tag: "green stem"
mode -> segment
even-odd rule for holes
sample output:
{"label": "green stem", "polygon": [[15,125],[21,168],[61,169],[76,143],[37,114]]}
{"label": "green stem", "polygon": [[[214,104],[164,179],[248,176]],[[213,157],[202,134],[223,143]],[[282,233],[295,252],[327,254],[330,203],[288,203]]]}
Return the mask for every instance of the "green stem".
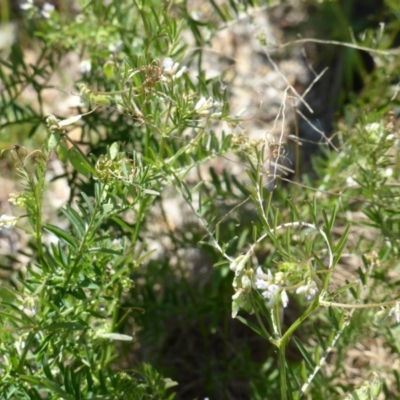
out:
{"label": "green stem", "polygon": [[298,327],[311,315],[318,306],[319,304],[319,299],[320,298],[316,297],[312,304],[309,307],[293,324],[289,327],[283,336],[281,341],[283,346],[285,347],[288,342],[290,338]]}
{"label": "green stem", "polygon": [[280,379],[281,400],[288,400],[288,396],[287,389],[288,391],[287,384],[286,361],[285,352],[285,347],[286,347],[282,342],[280,347],[279,345],[278,352],[279,371]]}

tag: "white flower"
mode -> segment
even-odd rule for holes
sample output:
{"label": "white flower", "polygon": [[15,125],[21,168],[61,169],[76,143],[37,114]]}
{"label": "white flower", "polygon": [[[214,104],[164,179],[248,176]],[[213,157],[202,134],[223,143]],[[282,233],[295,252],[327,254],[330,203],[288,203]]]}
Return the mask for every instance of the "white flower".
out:
{"label": "white flower", "polygon": [[55,8],[53,4],[45,3],[42,8],[40,14],[41,12],[42,17],[46,18],[47,19],[51,17],[51,15]]}
{"label": "white flower", "polygon": [[269,268],[267,273],[264,273],[260,266],[259,268],[258,266],[256,273],[255,285],[257,289],[267,289],[272,283],[273,285],[273,276]]}
{"label": "white flower", "polygon": [[288,296],[285,290],[282,290],[281,295],[281,300],[284,308],[286,308],[288,304],[289,300]]}
{"label": "white flower", "polygon": [[395,318],[397,323],[400,323],[400,302],[396,303],[395,307],[394,307],[390,310],[389,315],[390,317],[394,316]]}
{"label": "white flower", "polygon": [[19,5],[20,9],[24,10],[28,10],[33,9],[34,6],[33,1],[33,0],[27,0],[27,2]]}
{"label": "white flower", "polygon": [[21,355],[26,345],[25,340],[26,339],[22,336],[19,336],[15,341],[15,343],[14,344],[18,354]]}
{"label": "white flower", "polygon": [[179,63],[173,63],[175,62],[171,58],[167,57],[169,58],[165,58],[162,63],[162,66],[164,73],[168,74],[172,74],[177,71],[177,70],[179,67]]}
{"label": "white flower", "polygon": [[357,182],[351,177],[347,177],[346,182],[347,186],[349,187],[353,187],[357,186]]}
{"label": "white flower", "polygon": [[[279,294],[280,287],[274,283],[274,277],[269,269],[267,273],[264,273],[260,266],[258,267],[256,272],[255,281],[255,288],[262,290],[261,295],[267,300],[266,304],[269,308],[273,306]],[[285,293],[282,298],[282,301],[284,305],[288,302],[286,292]]]}
{"label": "white flower", "polygon": [[383,129],[383,127],[380,123],[374,122],[376,123],[372,123],[365,125],[364,129],[368,135],[367,135],[369,139],[375,142],[376,142],[382,138],[385,133]]}
{"label": "white flower", "polygon": [[[205,97],[203,95],[196,104],[195,107],[195,111],[200,111],[205,105],[207,101]],[[211,100],[212,102],[212,98],[210,98]]]}
{"label": "white flower", "polygon": [[268,287],[269,288],[261,293],[265,300],[266,299],[267,300],[266,305],[269,309],[270,308],[274,305],[276,300],[279,293],[279,286],[274,284],[272,284]]}
{"label": "white flower", "polygon": [[210,96],[207,100],[205,97],[201,97],[194,107],[194,110],[197,114],[205,116],[209,115],[212,117],[217,117],[221,115],[221,111],[217,111],[220,107],[220,103],[216,101],[211,97]]}
{"label": "white flower", "polygon": [[393,169],[389,167],[387,168],[383,171],[383,176],[386,177],[391,177],[393,174]]}
{"label": "white flower", "polygon": [[80,71],[83,74],[88,73],[90,72],[92,67],[91,62],[90,60],[82,60],[79,65]]}
{"label": "white flower", "polygon": [[32,317],[36,315],[38,311],[38,301],[35,297],[31,296],[27,296],[19,307],[19,309],[23,311],[28,317]]}
{"label": "white flower", "polygon": [[209,97],[206,101],[204,97],[202,97],[196,105],[194,110],[198,113],[197,114],[206,116],[209,115],[214,118],[218,117],[222,114],[220,111],[221,105],[219,102],[214,100],[213,97]]}
{"label": "white flower", "polygon": [[296,292],[297,294],[301,294],[304,293],[307,300],[311,301],[319,291],[315,281],[311,281],[311,282],[305,285],[303,285],[297,288]]}
{"label": "white flower", "polygon": [[111,53],[114,53],[120,51],[123,47],[123,42],[121,41],[117,41],[119,42],[109,44],[108,49]]}
{"label": "white flower", "polygon": [[179,70],[179,64],[178,62],[174,62],[172,58],[167,57],[163,60],[162,64],[162,68],[164,73],[164,76],[166,76],[173,79],[177,79],[182,76],[184,72],[188,69],[184,66]]}
{"label": "white flower", "polygon": [[372,132],[373,133],[379,130],[381,126],[379,123],[375,122],[373,123],[372,123],[365,125],[365,130],[370,133]]}
{"label": "white flower", "polygon": [[17,222],[19,218],[11,216],[4,214],[0,216],[0,228],[13,228]]}

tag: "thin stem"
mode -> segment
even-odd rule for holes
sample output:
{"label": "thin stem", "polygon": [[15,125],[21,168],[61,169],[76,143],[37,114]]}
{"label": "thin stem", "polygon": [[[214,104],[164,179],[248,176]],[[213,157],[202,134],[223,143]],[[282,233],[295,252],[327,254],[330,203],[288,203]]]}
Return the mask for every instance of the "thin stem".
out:
{"label": "thin stem", "polygon": [[287,385],[286,363],[285,350],[285,345],[282,343],[280,347],[279,345],[278,352],[279,371],[280,379],[281,400],[288,400]]}
{"label": "thin stem", "polygon": [[378,308],[393,305],[399,303],[399,300],[394,300],[380,303],[358,304],[348,304],[332,302],[328,301],[320,300],[319,303],[321,306],[328,307],[336,307],[344,309],[359,309],[374,308]]}
{"label": "thin stem", "polygon": [[319,301],[318,297],[316,297],[312,304],[309,307],[291,326],[287,329],[281,340],[283,346],[287,346],[286,345],[291,337],[295,331],[314,311],[318,306],[319,305]]}

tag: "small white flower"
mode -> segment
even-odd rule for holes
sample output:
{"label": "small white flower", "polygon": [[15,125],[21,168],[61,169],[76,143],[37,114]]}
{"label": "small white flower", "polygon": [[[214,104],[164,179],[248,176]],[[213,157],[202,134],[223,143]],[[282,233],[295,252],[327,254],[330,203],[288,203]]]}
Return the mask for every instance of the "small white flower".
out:
{"label": "small white flower", "polygon": [[[267,301],[266,305],[270,308],[274,305],[277,298],[279,294],[280,287],[273,281],[275,281],[274,277],[269,269],[266,274],[259,266],[256,271],[255,282],[255,288],[262,290],[261,294]],[[287,303],[285,296],[287,297],[286,292],[282,296],[282,300],[283,304]]]}
{"label": "small white flower", "polygon": [[112,244],[111,244],[113,248],[122,248],[122,239],[120,238],[115,238],[112,240]]}
{"label": "small white flower", "polygon": [[33,317],[37,314],[38,310],[38,302],[36,298],[32,296],[27,296],[19,307],[20,311],[21,310],[29,317]]}
{"label": "small white flower", "polygon": [[205,105],[207,101],[205,97],[204,96],[199,99],[199,100],[196,104],[194,109],[196,110],[194,111],[198,111],[202,109]]}
{"label": "small white flower", "polygon": [[266,298],[267,302],[266,305],[269,309],[270,308],[274,305],[277,298],[278,292],[279,294],[279,286],[274,284],[270,284],[272,285],[269,285],[268,289],[264,291],[261,293],[265,300]]}
{"label": "small white flower", "polygon": [[389,134],[386,136],[386,140],[389,141],[393,140],[397,137],[396,136],[395,134]]}
{"label": "small white flower", "polygon": [[4,214],[0,216],[0,228],[13,228],[17,222],[19,218],[11,216]]}
{"label": "small white flower", "polygon": [[285,290],[282,290],[281,295],[281,300],[284,308],[286,308],[288,304],[289,300],[288,296]]}
{"label": "small white flower", "polygon": [[266,289],[273,284],[273,282],[274,278],[269,268],[267,273],[264,273],[260,266],[259,268],[258,266],[256,273],[255,285],[257,289],[262,289],[260,290]]}
{"label": "small white flower", "polygon": [[400,302],[399,302],[390,310],[389,315],[390,317],[394,316],[397,323],[399,324],[400,322]]}
{"label": "small white flower", "polygon": [[383,171],[383,176],[386,177],[391,177],[393,174],[393,169],[389,167],[387,168]]}
{"label": "small white flower", "polygon": [[217,111],[220,107],[220,103],[216,101],[211,97],[210,96],[207,100],[205,97],[201,97],[194,107],[194,110],[197,114],[205,116],[209,115],[212,117],[217,117],[221,115],[221,112]]}
{"label": "small white flower", "polygon": [[187,71],[187,68],[188,67],[184,66],[174,75],[174,79],[176,79],[180,78],[183,74],[184,73]]}
{"label": "small white flower", "polygon": [[400,303],[396,303],[395,310],[395,318],[397,323],[400,323]]}
{"label": "small white flower", "polygon": [[91,62],[90,60],[82,60],[79,65],[80,71],[83,74],[88,73],[90,72],[92,67]]}
{"label": "small white flower", "polygon": [[18,336],[14,344],[18,354],[22,354],[22,353],[24,349],[26,344],[25,343],[25,338],[22,336]]}
{"label": "small white flower", "polygon": [[162,65],[163,70],[166,75],[173,75],[177,72],[179,67],[179,63],[178,62],[174,62],[173,59],[168,57],[163,60]]}
{"label": "small white flower", "polygon": [[379,123],[375,122],[373,123],[368,124],[365,126],[365,130],[370,133],[373,133],[379,130],[381,126],[380,125]]}
{"label": "small white flower", "polygon": [[357,182],[351,177],[347,177],[346,182],[347,186],[349,187],[353,187],[357,186]]}
{"label": "small white flower", "polygon": [[172,58],[167,57],[163,60],[162,64],[162,68],[165,76],[166,76],[173,79],[177,79],[182,76],[184,72],[188,69],[184,66],[180,69],[179,68],[179,64],[178,62],[174,62]]}
{"label": "small white flower", "polygon": [[34,8],[33,0],[27,0],[27,2],[22,4],[19,5],[21,6],[19,6],[21,10],[29,10]]}
{"label": "small white flower", "polygon": [[379,141],[385,134],[383,127],[380,123],[370,123],[365,126],[365,130],[369,139],[375,142]]}
{"label": "small white flower", "polygon": [[109,44],[108,49],[111,52],[109,53],[114,53],[120,51],[123,47],[123,42],[121,41],[116,42],[118,43],[113,43]]}
{"label": "small white flower", "polygon": [[311,281],[311,282],[305,285],[303,285],[297,288],[296,292],[297,294],[301,294],[304,293],[307,300],[309,301],[313,300],[313,299],[318,292],[319,291],[315,281]]}
{"label": "small white flower", "polygon": [[43,17],[47,19],[51,17],[51,15],[54,11],[55,8],[53,4],[45,3],[42,8],[40,12],[42,16]]}

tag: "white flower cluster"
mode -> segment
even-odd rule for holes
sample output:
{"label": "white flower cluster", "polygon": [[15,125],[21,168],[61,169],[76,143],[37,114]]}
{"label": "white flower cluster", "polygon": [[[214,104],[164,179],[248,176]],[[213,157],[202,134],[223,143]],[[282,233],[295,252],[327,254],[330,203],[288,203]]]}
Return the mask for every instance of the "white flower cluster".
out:
{"label": "white flower cluster", "polygon": [[196,104],[194,109],[195,113],[201,116],[209,116],[212,118],[217,118],[221,116],[221,104],[217,101],[216,101],[211,97],[210,96],[207,100],[205,97],[201,97],[199,101]]}
{"label": "white flower cluster", "polygon": [[0,216],[0,229],[3,228],[13,228],[16,224],[19,218],[11,216],[4,214]]}
{"label": "white flower cluster", "polygon": [[285,290],[280,288],[280,286],[276,284],[276,280],[269,269],[267,273],[264,273],[260,266],[258,267],[256,272],[255,281],[255,287],[260,290],[262,290],[261,294],[267,302],[266,303],[267,307],[271,308],[275,303],[280,293],[282,303],[284,307],[287,307],[289,299]]}
{"label": "white flower cluster", "polygon": [[[44,3],[42,7],[40,9],[40,15],[44,18],[49,19],[54,11],[55,8],[53,4],[48,3]],[[20,5],[20,9],[21,9],[25,11],[35,12],[37,10],[37,6],[34,4],[33,0],[28,0],[24,3]]]}
{"label": "white flower cluster", "polygon": [[303,285],[297,288],[296,293],[297,294],[304,294],[307,300],[309,301],[313,300],[315,296],[318,292],[319,290],[315,281],[311,280],[305,285]]}
{"label": "white flower cluster", "polygon": [[[251,250],[245,255],[241,255],[231,262],[230,268],[235,274],[233,282],[233,287],[235,292],[232,298],[232,317],[235,318],[239,310],[243,309],[252,314],[253,308],[251,298],[252,291],[260,291],[261,295],[265,300],[265,303],[268,308],[272,308],[279,300],[283,307],[287,307],[289,299],[285,285],[286,285],[287,275],[282,272],[272,273],[269,268],[266,273],[258,266],[255,272],[253,268],[246,268],[246,265],[251,255]],[[308,301],[312,301],[319,291],[317,284],[314,280],[310,279],[296,289],[296,294],[303,294]],[[400,309],[399,311],[399,319],[400,317]]]}

